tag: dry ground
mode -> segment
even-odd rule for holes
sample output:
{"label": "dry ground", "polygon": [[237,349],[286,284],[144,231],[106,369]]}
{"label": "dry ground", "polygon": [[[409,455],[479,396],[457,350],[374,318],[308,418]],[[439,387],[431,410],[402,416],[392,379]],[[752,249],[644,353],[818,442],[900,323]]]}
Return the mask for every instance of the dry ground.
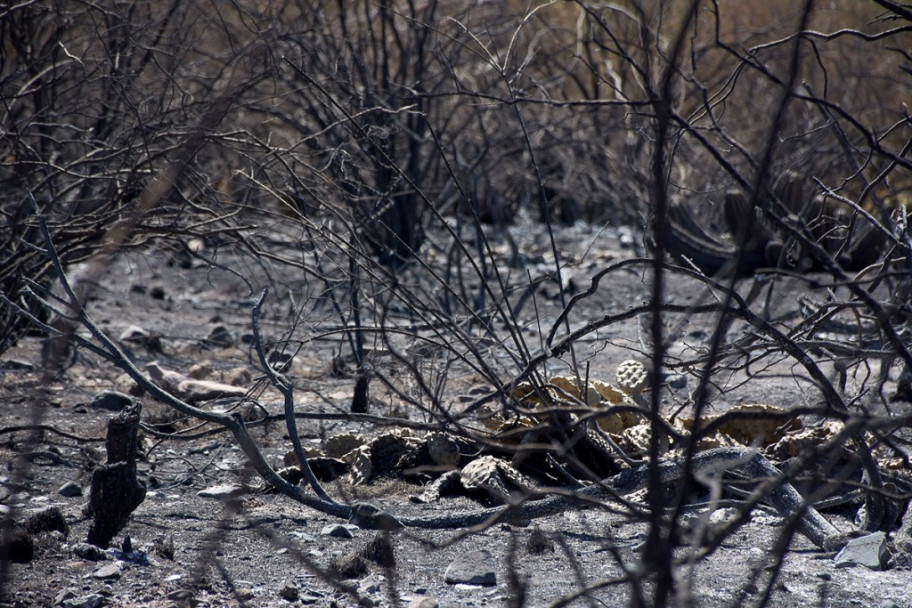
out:
{"label": "dry ground", "polygon": [[[76,599],[99,593],[105,606],[170,606],[192,601],[201,606],[355,606],[356,600],[318,573],[333,568],[334,560],[361,548],[377,533],[357,530],[352,540],[321,535],[324,525],[339,522],[273,493],[253,491],[228,504],[196,495],[204,488],[227,483],[257,483],[229,435],[214,433],[191,439],[159,439],[144,433],[139,475],[150,491],[117,541],[127,535],[146,561],[123,561],[120,574],[105,580],[92,575],[108,562],[93,562],[74,553],[74,545],[85,540],[89,521],[83,514],[86,497],[63,497],[57,490],[68,481],[87,488],[92,468],[103,458],[105,424],[113,413],[90,406],[93,396],[104,389],[131,391],[132,381],[101,359],[83,352],[58,382],[42,383],[38,339],[28,338],[0,359],[0,462],[4,462],[2,502],[21,520],[37,508],[58,507],[66,517],[69,533],[49,532],[36,535],[36,557],[28,564],[9,564],[5,605],[48,606],[69,590]],[[387,570],[369,562],[369,572],[345,583],[379,606],[405,605],[424,595],[450,606],[511,605],[521,595],[531,607],[567,601],[573,605],[626,606],[629,588],[605,583],[636,566],[645,527],[613,511],[585,510],[543,518],[527,529],[501,525],[476,534],[417,531],[392,536],[396,566]],[[221,258],[256,287],[253,291],[236,275],[195,262],[188,269],[172,263],[165,251],[124,254],[110,269],[89,305],[92,315],[112,336],[135,324],[159,336],[161,349],[136,346],[133,353],[141,365],[156,360],[164,367],[185,372],[195,363],[206,363],[216,374],[244,367],[252,376],[251,385],[261,379],[248,344],[250,306],[263,282],[255,266]],[[909,571],[875,572],[862,567],[841,569],[803,537],[795,537],[772,593],[769,606],[880,606],[912,604],[912,582]],[[771,549],[780,531],[779,518],[763,510],[705,561],[681,571],[680,589],[698,606],[755,605],[760,602]],[[299,412],[345,412],[354,380],[332,372],[330,362],[343,351],[338,336],[310,341],[292,364]],[[717,410],[736,403],[803,404],[813,393],[791,362],[779,360],[742,385],[735,376],[725,379],[733,389],[713,400]],[[574,263],[576,289],[584,288],[592,271],[635,253],[620,231],[572,227],[560,234],[563,255]],[[613,366],[640,347],[636,322],[609,327],[579,345],[577,355],[592,377],[611,378]],[[396,513],[425,513],[476,508],[468,498],[452,498],[433,505],[414,505],[407,498],[418,490],[402,482],[382,481],[367,487],[329,484],[332,494],[346,499],[365,496]],[[625,271],[608,276],[596,294],[573,314],[573,326],[645,300],[648,286],[641,274]],[[491,552],[498,584],[488,587],[445,584],[443,571],[454,558],[480,548]],[[554,283],[544,283],[523,313],[524,334],[532,345],[559,309]],[[677,352],[704,342],[713,327],[711,318],[668,321]],[[290,446],[280,420],[252,429],[270,462],[278,466]],[[375,433],[374,427],[348,421],[300,421],[303,440],[315,444],[339,429]],[[517,230],[517,241],[532,272],[548,255],[541,232]],[[448,371],[446,401],[455,408],[480,379],[455,367]],[[386,391],[374,389],[373,413],[422,415],[407,411]],[[782,283],[774,306],[780,310],[796,309],[798,296],[810,295],[796,283]],[[236,346],[221,349],[203,344],[215,324],[223,324],[239,339]],[[287,305],[275,305],[263,322],[268,333],[277,337],[289,320]],[[262,383],[256,398],[268,414],[281,414],[280,396]],[[702,297],[690,284],[672,281],[669,297],[686,303]],[[163,405],[144,399],[144,421],[161,422],[171,417]],[[316,335],[320,324],[334,321],[327,309],[317,306],[305,323]],[[666,408],[684,399],[695,384],[691,376],[687,385],[670,391]],[[546,534],[545,552],[529,552],[529,539],[537,529]],[[38,423],[67,434],[15,430]],[[299,599],[283,599],[281,591],[293,583]],[[849,527],[845,514],[828,513],[837,526]],[[393,373],[396,364],[379,359],[373,363]],[[492,352],[493,362],[507,371],[509,363]],[[207,407],[227,408],[230,401],[216,401]],[[295,276],[284,277],[295,290]]]}

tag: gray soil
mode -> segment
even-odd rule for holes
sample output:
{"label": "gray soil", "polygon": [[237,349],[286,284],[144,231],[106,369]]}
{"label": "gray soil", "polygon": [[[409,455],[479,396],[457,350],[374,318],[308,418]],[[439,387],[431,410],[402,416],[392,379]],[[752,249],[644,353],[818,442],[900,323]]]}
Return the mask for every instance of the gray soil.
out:
{"label": "gray soil", "polygon": [[[352,562],[379,533],[355,529],[352,539],[323,535],[324,526],[343,522],[264,489],[228,433],[195,434],[195,438],[161,438],[142,432],[139,477],[148,487],[147,497],[115,540],[116,550],[127,535],[134,551],[130,556],[110,550],[103,561],[89,560],[73,549],[86,539],[90,519],[84,514],[91,472],[104,458],[104,428],[114,413],[91,406],[93,397],[103,390],[133,391],[133,381],[109,363],[83,350],[58,381],[42,381],[39,338],[29,336],[0,358],[0,483],[0,500],[18,522],[40,509],[58,507],[69,529],[34,533],[35,555],[29,563],[7,563],[4,605],[51,606],[57,601],[115,606],[349,606],[358,604],[451,606],[550,605],[628,606],[632,587],[624,579],[637,573],[647,528],[618,504],[545,516],[526,528],[502,524],[474,532],[409,530],[391,535],[395,565],[387,568],[367,559],[366,571],[341,579],[340,564]],[[271,266],[272,281],[252,261],[223,255],[219,259],[231,272],[194,261],[184,268],[172,252],[149,250],[121,255],[106,273],[87,307],[99,326],[115,338],[133,324],[160,338],[130,347],[140,368],[155,360],[164,368],[185,373],[196,363],[208,365],[215,380],[247,369],[258,407],[244,413],[255,418],[282,413],[281,396],[264,381],[249,343],[251,306],[263,286],[273,286],[262,325],[268,337],[280,339],[296,321],[295,338],[309,338],[290,368],[299,413],[347,413],[354,384],[350,352],[338,334],[320,334],[339,322],[302,272]],[[912,580],[907,569],[836,568],[832,557],[799,535],[793,538],[779,570],[774,549],[783,534],[782,518],[762,507],[713,552],[697,561],[698,547],[680,546],[676,604],[699,606],[825,606],[912,606]],[[802,407],[820,398],[796,361],[783,357],[767,357],[751,370],[717,374],[718,391],[710,402],[717,412],[742,402]],[[620,229],[562,228],[559,245],[574,290],[584,290],[593,272],[637,254],[637,243]],[[696,385],[696,365],[685,365],[707,341],[714,325],[712,316],[683,315],[666,319],[670,351],[681,366],[671,370],[664,408],[670,412],[685,403]],[[354,487],[343,479],[325,486],[339,501],[369,500],[393,513],[414,516],[479,508],[471,498],[454,496],[426,506],[408,500],[421,489],[398,479]],[[630,319],[601,329],[577,343],[576,364],[593,378],[612,380],[614,367],[625,358],[643,358],[641,324]],[[610,273],[591,297],[583,300],[570,317],[571,329],[647,301],[649,272],[643,266]],[[523,336],[534,354],[561,307],[557,283],[545,280],[519,312]],[[422,372],[446,382],[442,403],[458,412],[484,384],[477,374],[424,353]],[[510,269],[513,278],[547,273],[552,257],[540,226],[512,229],[522,259]],[[493,586],[445,583],[445,570],[456,557],[487,551],[497,580]],[[300,419],[298,428],[305,445],[320,446],[324,437],[347,429],[375,436],[381,429],[365,421]],[[270,463],[279,468],[291,444],[280,418],[250,430]],[[427,422],[428,414],[406,407],[393,392],[373,384],[371,414]],[[800,297],[820,297],[798,281],[779,280],[768,313],[774,317],[797,310]],[[195,426],[144,395],[142,421],[171,431]],[[403,363],[376,349],[372,366],[402,381],[401,391],[414,391]],[[707,301],[693,281],[671,279],[667,299],[684,304]],[[201,490],[223,484],[242,484],[249,491],[228,502],[198,496]],[[520,371],[501,349],[491,346],[490,363],[506,380]],[[217,323],[225,326],[238,342],[228,347],[209,346],[203,341]],[[840,529],[851,530],[852,511],[824,513]],[[57,491],[69,481],[83,488],[83,496],[64,497]],[[572,360],[554,360],[548,374],[568,373]],[[859,374],[849,376],[847,391],[871,381]],[[511,256],[507,241],[492,237],[505,260]],[[204,407],[231,410],[232,400],[215,400]],[[730,329],[730,340],[745,334],[738,323]],[[292,315],[293,302],[306,310],[299,320]],[[296,240],[271,244],[288,252]],[[747,278],[738,288],[746,294],[753,282]],[[391,346],[407,351],[413,345],[406,341]],[[645,578],[642,590],[648,597],[652,584]],[[754,307],[762,309],[765,291]]]}

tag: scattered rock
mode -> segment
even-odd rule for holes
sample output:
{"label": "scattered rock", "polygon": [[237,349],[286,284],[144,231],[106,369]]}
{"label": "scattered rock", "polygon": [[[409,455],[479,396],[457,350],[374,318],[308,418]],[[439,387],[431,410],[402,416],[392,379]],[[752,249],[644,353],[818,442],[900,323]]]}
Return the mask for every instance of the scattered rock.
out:
{"label": "scattered rock", "polygon": [[724,526],[729,524],[742,516],[742,511],[739,509],[731,507],[715,509],[709,516],[708,523],[714,526]]}
{"label": "scattered rock", "polygon": [[59,604],[64,608],[100,608],[104,603],[104,596],[97,594],[91,594],[79,598],[73,597],[66,599]]}
{"label": "scattered rock", "polygon": [[135,325],[131,325],[122,332],[119,337],[119,341],[123,343],[143,346],[152,352],[161,352],[162,348],[161,339],[160,335],[155,335],[144,329]]}
{"label": "scattered rock", "polygon": [[299,598],[299,591],[297,585],[291,581],[284,582],[285,583],[280,591],[280,596],[284,599],[291,602],[297,601]]}
{"label": "scattered rock", "polygon": [[252,381],[251,373],[245,367],[241,366],[232,369],[225,374],[224,381],[229,384],[235,386],[249,386]]}
{"label": "scattered rock", "polygon": [[136,325],[129,325],[119,336],[119,341],[124,342],[142,342],[148,339],[151,334],[143,328]]}
{"label": "scattered rock", "polygon": [[237,484],[224,484],[207,488],[197,492],[197,496],[205,498],[211,498],[219,500],[224,500],[237,497],[246,493],[246,489],[242,486]]}
{"label": "scattered rock", "polygon": [[629,227],[620,227],[618,231],[618,240],[621,247],[625,249],[634,248],[637,244],[637,238]]}
{"label": "scattered rock", "polygon": [[225,325],[220,324],[213,326],[204,342],[209,346],[223,348],[227,348],[232,346],[236,343],[236,339]]}
{"label": "scattered rock", "polygon": [[460,555],[448,566],[445,572],[445,582],[449,584],[492,585],[496,585],[496,576],[493,559],[489,551],[479,550]]}
{"label": "scattered rock", "polygon": [[210,376],[213,372],[211,365],[207,362],[201,362],[191,366],[187,372],[189,377],[196,380],[201,380]]}
{"label": "scattered rock", "polygon": [[59,494],[65,497],[79,497],[83,495],[83,489],[81,485],[73,481],[69,481],[63,485],[58,489],[58,494]]}
{"label": "scattered rock", "polygon": [[687,376],[683,374],[671,374],[666,377],[666,382],[669,387],[676,390],[680,390],[686,388],[688,381]]}
{"label": "scattered rock", "polygon": [[330,524],[325,526],[321,530],[321,535],[350,539],[354,537],[354,531],[359,530],[358,526],[350,524]]}
{"label": "scattered rock", "polygon": [[158,362],[152,362],[146,365],[146,370],[149,375],[155,382],[163,384],[167,388],[173,389],[181,382],[187,379],[187,377],[177,372],[163,368]]}
{"label": "scattered rock", "polygon": [[95,395],[92,400],[91,407],[113,411],[119,411],[132,405],[134,401],[132,397],[121,392],[109,390],[110,391],[103,391]]}
{"label": "scattered rock", "polygon": [[876,532],[868,535],[850,540],[834,558],[835,567],[848,567],[858,565],[862,565],[874,570],[881,570],[887,564],[888,554],[886,542],[886,534],[882,532]]}
{"label": "scattered rock", "polygon": [[891,600],[884,600],[880,603],[879,608],[900,608],[900,606],[895,602]]}
{"label": "scattered rock", "polygon": [[194,592],[189,589],[181,588],[169,592],[166,597],[168,599],[181,605],[193,605],[195,596]]}
{"label": "scattered rock", "polygon": [[36,370],[37,366],[29,362],[16,359],[10,359],[0,363],[0,369],[13,372],[25,372],[29,373]]}
{"label": "scattered rock", "polygon": [[438,608],[438,604],[437,600],[431,597],[427,596],[418,596],[420,597],[415,597],[408,603],[408,608]]}
{"label": "scattered rock", "polygon": [[352,510],[349,519],[349,523],[363,529],[386,530],[397,530],[403,528],[403,525],[396,517],[374,505],[367,503],[357,503],[352,506]]}
{"label": "scattered rock", "polygon": [[382,590],[382,578],[375,576],[370,576],[366,578],[359,584],[358,589],[359,594],[364,595],[371,595],[380,593]]}
{"label": "scattered rock", "polygon": [[119,579],[122,574],[122,567],[121,563],[116,561],[104,565],[94,571],[91,575],[94,578],[102,580],[106,580]]}
{"label": "scattered rock", "polygon": [[56,595],[53,604],[55,606],[61,605],[65,601],[71,599],[75,597],[75,593],[70,589],[61,589]]}
{"label": "scattered rock", "polygon": [[76,556],[89,561],[100,561],[106,559],[106,554],[102,549],[92,544],[86,543],[78,543],[73,546],[73,552]]}
{"label": "scattered rock", "polygon": [[109,550],[105,553],[117,560],[127,563],[134,563],[140,565],[149,565],[148,555],[143,551],[139,550],[135,550],[127,552],[116,550]]}
{"label": "scattered rock", "polygon": [[308,533],[300,531],[294,531],[289,533],[290,537],[297,539],[302,542],[308,542],[308,543],[316,541],[316,537]]}

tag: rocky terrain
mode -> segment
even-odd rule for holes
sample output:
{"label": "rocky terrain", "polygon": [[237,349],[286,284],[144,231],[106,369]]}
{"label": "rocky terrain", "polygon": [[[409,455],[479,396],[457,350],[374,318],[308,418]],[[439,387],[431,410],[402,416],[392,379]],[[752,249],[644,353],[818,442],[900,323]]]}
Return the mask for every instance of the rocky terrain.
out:
{"label": "rocky terrain", "polygon": [[[16,523],[5,567],[2,606],[462,606],[633,605],[626,575],[637,569],[647,527],[619,504],[569,510],[522,525],[501,523],[479,530],[367,530],[307,508],[265,487],[230,434],[184,418],[137,389],[128,375],[84,348],[60,376],[49,381],[42,375],[40,338],[31,335],[0,358],[0,505]],[[266,381],[251,347],[250,308],[266,278],[257,278],[256,268],[240,258],[221,268],[192,260],[183,264],[168,251],[132,251],[116,259],[88,303],[89,312],[102,329],[128,347],[138,366],[240,387],[252,397],[240,405],[234,395],[200,402],[211,411],[234,411],[254,422],[249,432],[272,466],[280,468],[291,445],[282,418],[282,397]],[[746,523],[709,554],[696,560],[700,548],[681,541],[676,603],[697,606],[911,606],[912,588],[909,569],[842,564],[798,534],[793,537],[777,569],[783,518],[772,509],[760,504]],[[286,369],[296,388],[298,430],[305,447],[321,448],[327,437],[344,431],[374,436],[387,427],[348,417],[354,388],[354,364],[340,335],[319,329],[333,323],[329,309],[316,303],[302,324],[310,335]],[[122,393],[142,402],[137,476],[146,489],[144,499],[106,551],[85,543],[93,520],[86,512],[92,472],[104,463],[106,426],[123,405],[109,391]],[[813,399],[813,391],[793,361],[779,356],[744,379],[744,371],[732,372],[711,404],[717,413],[744,402],[798,407]],[[611,263],[636,256],[639,245],[626,230],[574,226],[560,232],[560,248],[568,264],[563,286],[568,294],[586,289],[590,275]],[[482,506],[470,496],[447,497],[428,505],[411,501],[422,487],[394,478],[356,486],[346,475],[324,485],[341,502],[370,501],[401,517],[474,510]],[[612,378],[614,367],[623,359],[642,357],[642,329],[634,319],[606,327],[578,342],[575,357],[591,378]],[[642,268],[611,273],[572,313],[571,328],[640,303],[647,298],[648,282]],[[441,380],[444,401],[455,413],[491,387],[473,371],[424,355],[422,371]],[[528,344],[536,347],[561,308],[556,282],[542,281],[519,322]],[[373,384],[369,413],[389,422],[400,416],[412,423],[430,423],[432,413],[411,409],[393,390]],[[678,355],[705,343],[713,328],[713,318],[693,316],[685,320],[668,319],[672,353]],[[521,268],[534,276],[547,272],[549,254],[541,232],[515,230]],[[295,293],[295,278],[286,274],[290,292],[274,294],[262,324],[269,337],[280,338],[293,320],[283,299]],[[670,412],[685,402],[696,383],[691,369],[669,369],[664,409]],[[798,281],[780,281],[774,311],[797,309],[801,297],[815,295]],[[386,355],[378,343],[372,365],[401,380],[401,391],[414,391],[404,362]],[[705,296],[686,281],[670,281],[668,299],[690,304]],[[824,515],[841,530],[852,530],[853,509],[834,509]],[[491,363],[509,375],[510,361],[492,349]],[[710,514],[721,521],[739,511],[719,503]],[[569,361],[553,360],[548,373],[566,373]],[[695,504],[684,515],[696,522],[705,505]],[[506,260],[512,244],[500,240]]]}

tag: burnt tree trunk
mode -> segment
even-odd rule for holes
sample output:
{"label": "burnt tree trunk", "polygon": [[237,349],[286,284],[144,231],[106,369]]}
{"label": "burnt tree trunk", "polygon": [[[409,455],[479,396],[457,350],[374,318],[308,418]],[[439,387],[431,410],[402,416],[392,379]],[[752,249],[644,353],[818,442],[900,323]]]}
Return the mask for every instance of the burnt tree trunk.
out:
{"label": "burnt tree trunk", "polygon": [[126,408],[108,423],[106,442],[107,464],[99,467],[93,472],[88,510],[94,519],[89,529],[87,541],[92,544],[106,549],[111,540],[126,524],[131,514],[143,501],[146,493],[146,486],[137,479],[136,461],[138,445],[137,440],[140,417],[141,403]]}

